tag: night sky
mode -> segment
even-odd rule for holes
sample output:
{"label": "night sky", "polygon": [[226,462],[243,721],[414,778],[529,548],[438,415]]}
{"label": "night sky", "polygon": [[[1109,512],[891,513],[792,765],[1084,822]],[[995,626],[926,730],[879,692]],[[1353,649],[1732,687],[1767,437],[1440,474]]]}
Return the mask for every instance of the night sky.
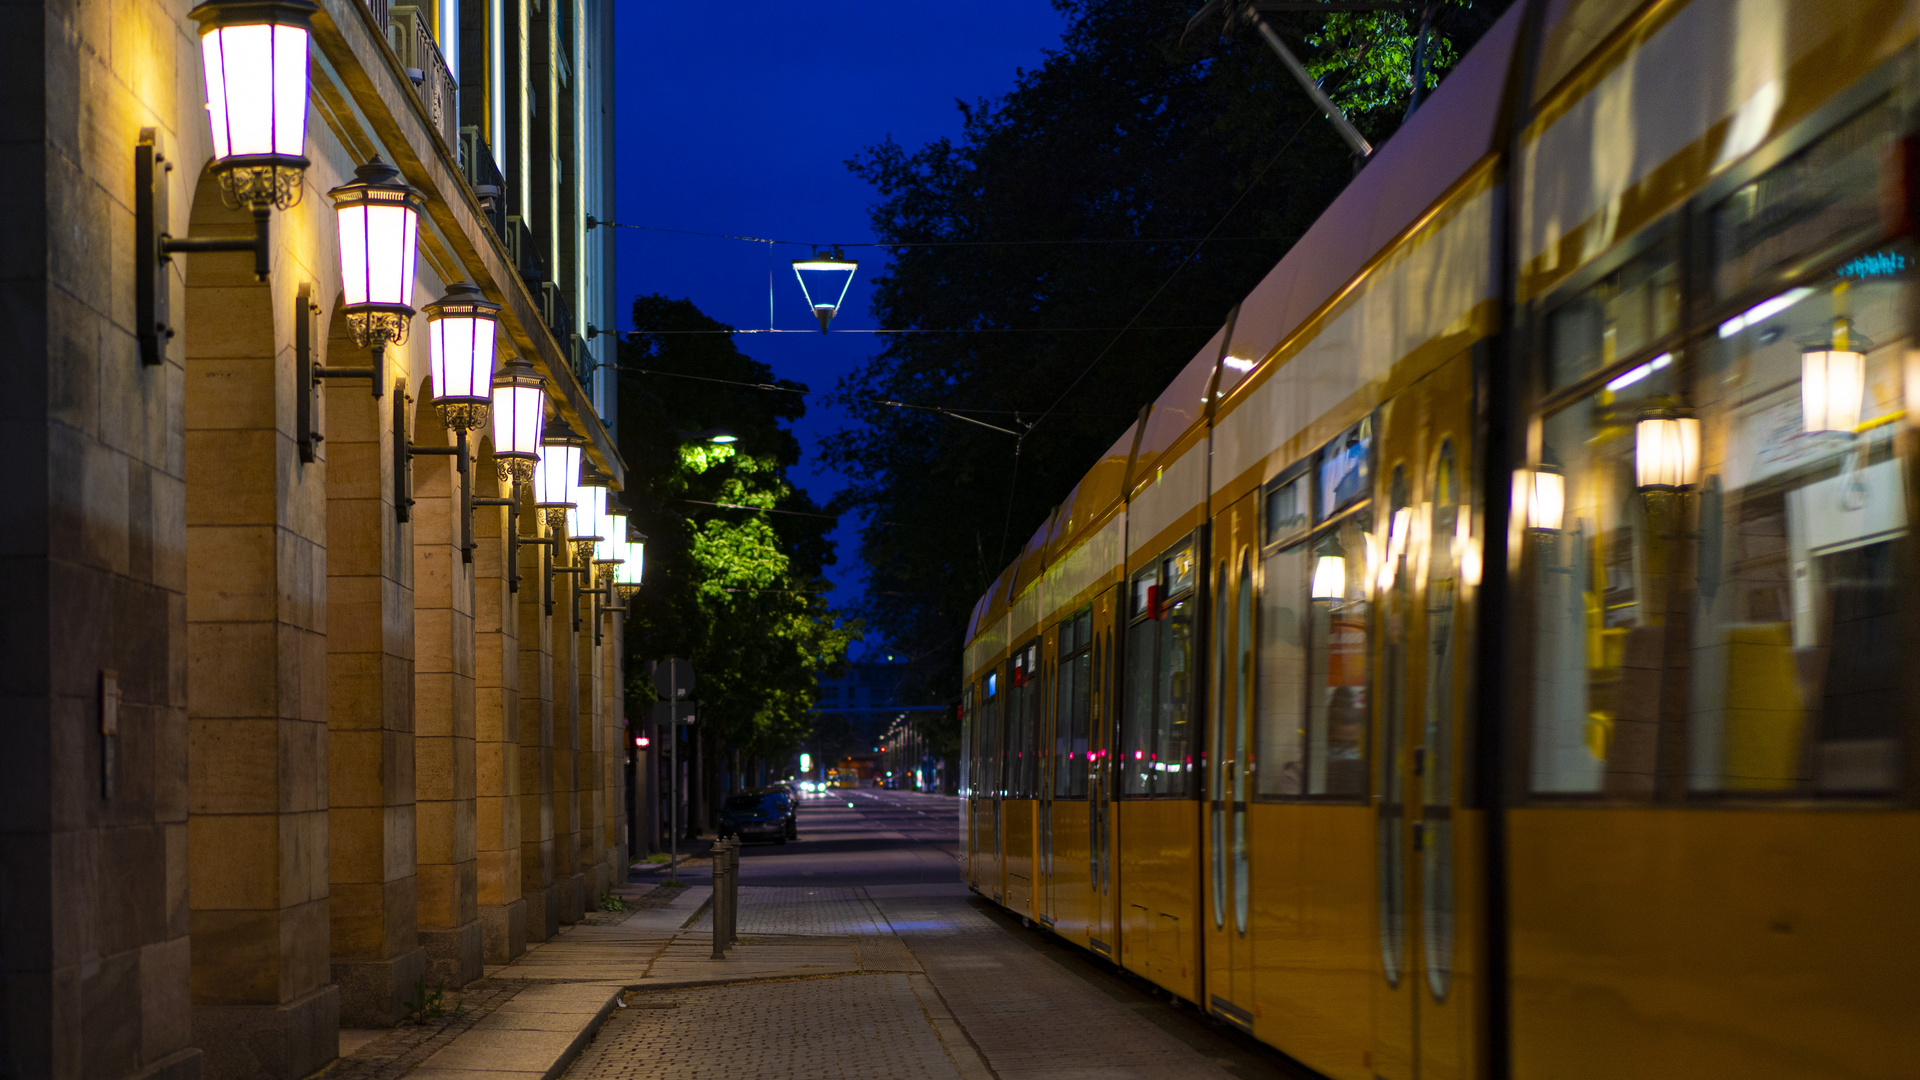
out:
{"label": "night sky", "polygon": [[[919,0],[833,0],[803,4],[698,2],[673,4],[644,0],[619,4],[616,17],[618,221],[659,227],[826,243],[872,240],[867,211],[874,192],[843,164],[890,134],[909,149],[943,136],[958,140],[963,120],[954,102],[1001,95],[1012,87],[1018,69],[1037,67],[1044,51],[1057,45],[1065,24],[1048,0],[969,0],[961,4]],[[768,246],[619,228],[618,272],[623,330],[632,296],[653,292],[690,299],[712,317],[742,329],[768,325]],[[874,335],[739,335],[741,351],[820,392],[879,348]],[[794,478],[822,503],[844,484],[814,456],[817,437],[847,423],[845,415],[809,400],[809,414],[797,427],[807,454]],[[808,248],[773,247],[774,326],[817,330],[789,264]],[[833,329],[871,328],[868,283],[885,256],[875,248],[847,251],[862,264]],[[860,585],[855,531],[850,520],[838,532],[835,605],[852,600]]]}

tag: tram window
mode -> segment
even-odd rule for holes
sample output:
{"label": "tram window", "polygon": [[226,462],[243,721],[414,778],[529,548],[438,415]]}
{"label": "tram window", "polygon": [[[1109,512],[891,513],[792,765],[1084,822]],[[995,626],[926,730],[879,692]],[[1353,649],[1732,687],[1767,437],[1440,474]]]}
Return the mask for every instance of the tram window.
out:
{"label": "tram window", "polygon": [[1091,605],[1060,624],[1058,649],[1059,659],[1056,669],[1057,697],[1055,716],[1054,779],[1053,790],[1056,798],[1081,798],[1086,795],[1092,679],[1091,630]]}
{"label": "tram window", "polygon": [[1373,436],[1370,417],[1350,428],[1321,451],[1318,469],[1319,510],[1316,520],[1327,521],[1341,510],[1366,497],[1371,488],[1371,464]]}
{"label": "tram window", "polygon": [[1672,405],[1678,382],[1674,363],[1647,362],[1615,378],[1591,395],[1546,418],[1540,472],[1560,476],[1561,512],[1556,522],[1543,517],[1532,530],[1536,565],[1534,633],[1535,695],[1531,741],[1531,788],[1537,793],[1651,796],[1655,783],[1658,718],[1672,560],[1678,555],[1671,546],[1648,538],[1678,531],[1678,504],[1665,493],[1641,494],[1635,484],[1636,420],[1646,412]]}
{"label": "tram window", "polygon": [[1257,792],[1264,796],[1296,796],[1304,794],[1304,747],[1306,730],[1307,631],[1307,547],[1303,545],[1275,552],[1264,559],[1257,689]]}
{"label": "tram window", "polygon": [[1006,751],[1007,798],[1034,798],[1038,792],[1037,752],[1041,704],[1044,700],[1040,676],[1040,645],[1036,640],[1019,651],[1010,662],[1010,682],[1012,689],[1009,698]]}
{"label": "tram window", "polygon": [[1663,244],[1643,254],[1557,307],[1546,318],[1551,387],[1562,387],[1649,347],[1679,329],[1681,299],[1679,270],[1670,245]]}
{"label": "tram window", "polygon": [[1884,184],[1900,119],[1892,102],[1883,101],[1862,111],[1820,140],[1721,201],[1710,211],[1714,293],[1725,298],[1735,296],[1757,282],[1765,273],[1791,261],[1810,262],[1809,256],[1863,244],[1881,231]]}
{"label": "tram window", "polygon": [[1903,376],[1913,248],[1896,243],[1842,263],[1837,274],[1761,303],[1727,322],[1709,343],[1694,384],[1702,423],[1701,531],[1688,731],[1688,788],[1694,792],[1763,796],[1875,794],[1893,791],[1901,781],[1899,549],[1908,530],[1907,481],[1895,444],[1906,424]]}
{"label": "tram window", "polygon": [[1286,542],[1304,531],[1310,523],[1309,474],[1303,472],[1298,475],[1275,483],[1269,487],[1265,497],[1265,531],[1264,542],[1269,545]]}
{"label": "tram window", "polygon": [[1135,577],[1132,589],[1134,622],[1127,628],[1124,701],[1121,738],[1123,795],[1185,796],[1192,794],[1194,705],[1197,686],[1193,664],[1196,563],[1191,541],[1185,541]]}

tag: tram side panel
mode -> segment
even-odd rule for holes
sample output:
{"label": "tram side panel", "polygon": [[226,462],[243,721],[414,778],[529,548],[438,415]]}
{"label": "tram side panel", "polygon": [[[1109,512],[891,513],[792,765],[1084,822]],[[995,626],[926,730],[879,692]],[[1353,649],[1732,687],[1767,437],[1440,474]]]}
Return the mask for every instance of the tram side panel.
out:
{"label": "tram side panel", "polygon": [[[1622,137],[1689,146],[1671,174],[1692,187],[1686,206],[1624,237],[1591,266],[1542,288],[1527,317],[1534,326],[1570,328],[1581,304],[1605,316],[1578,332],[1538,333],[1529,343],[1544,391],[1526,418],[1539,443],[1526,465],[1535,495],[1516,581],[1518,802],[1510,817],[1513,1037],[1518,1074],[1570,1077],[1911,1077],[1920,1054],[1919,818],[1914,764],[1920,607],[1915,601],[1913,378],[1916,237],[1893,233],[1885,193],[1903,191],[1911,221],[1912,74],[1915,6],[1785,3],[1777,48],[1790,91],[1742,146],[1708,120],[1744,107],[1745,89],[1712,82],[1742,34],[1716,5],[1695,4],[1640,39],[1593,93],[1639,103],[1648,72],[1679,71],[1659,105],[1590,129],[1580,108],[1566,109],[1537,139],[1542,213],[1575,224],[1591,211],[1560,196],[1556,179],[1623,150]],[[1643,325],[1609,315],[1629,292],[1665,318]],[[1688,227],[1701,257],[1682,258]]]}

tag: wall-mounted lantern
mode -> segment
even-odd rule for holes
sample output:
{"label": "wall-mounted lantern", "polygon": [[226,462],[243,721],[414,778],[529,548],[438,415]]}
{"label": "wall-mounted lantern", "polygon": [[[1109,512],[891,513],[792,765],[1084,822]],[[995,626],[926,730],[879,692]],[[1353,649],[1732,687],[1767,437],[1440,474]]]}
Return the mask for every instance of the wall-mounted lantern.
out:
{"label": "wall-mounted lantern", "polygon": [[[345,316],[354,339],[363,348],[371,349],[374,393],[378,397],[384,384],[384,348],[405,342],[414,310],[411,305],[416,263],[418,222],[425,205],[421,193],[407,184],[398,171],[377,156],[355,171],[356,180],[329,191],[336,213]],[[335,374],[330,370],[320,372],[322,378]]]}
{"label": "wall-mounted lantern", "polygon": [[251,210],[254,228],[252,237],[173,237],[168,233],[169,205],[165,175],[174,167],[161,150],[157,129],[143,128],[136,144],[135,181],[136,252],[135,331],[144,366],[163,363],[166,343],[172,336],[165,267],[176,252],[252,252],[255,280],[266,281],[270,267],[269,214],[273,207],[286,208],[299,202],[308,161],[304,154],[308,91],[310,22],[318,7],[307,0],[209,0],[188,12],[201,26],[204,88],[215,157],[210,166],[228,207]]}
{"label": "wall-mounted lantern", "polygon": [[517,357],[508,362],[494,377],[491,390],[494,455],[501,482],[515,487],[532,482],[540,459],[545,427],[545,408],[544,380],[525,359]]}
{"label": "wall-mounted lantern", "polygon": [[569,513],[575,506],[575,492],[586,441],[561,419],[555,418],[546,423],[542,445],[542,455],[535,467],[533,481],[536,508],[542,512],[547,535],[542,539],[548,553],[544,575],[544,611],[551,616],[554,606],[553,577],[560,570],[554,565],[561,553],[560,546],[565,540]]}
{"label": "wall-mounted lantern", "polygon": [[264,212],[264,207],[288,208],[299,201],[308,159],[304,156],[309,80],[310,19],[320,9],[306,0],[207,0],[188,13],[200,25],[204,86],[214,153],[211,169],[229,206]]}

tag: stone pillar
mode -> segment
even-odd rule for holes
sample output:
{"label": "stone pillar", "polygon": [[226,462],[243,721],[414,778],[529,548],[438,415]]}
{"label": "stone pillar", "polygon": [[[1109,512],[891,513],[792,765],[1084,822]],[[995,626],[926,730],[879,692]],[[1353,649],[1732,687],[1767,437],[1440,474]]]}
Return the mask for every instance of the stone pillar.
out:
{"label": "stone pillar", "polygon": [[[282,257],[269,284],[255,283],[247,260],[216,255],[186,257],[185,481],[189,802],[188,830],[193,1035],[209,1078],[301,1078],[336,1057],[339,997],[330,981],[325,596],[325,464],[301,464],[290,429],[293,357],[279,346],[275,313],[291,313],[300,269]],[[250,232],[240,215],[221,211],[214,182],[202,180],[192,227],[195,234]],[[100,871],[121,876],[134,871],[114,865]]]}
{"label": "stone pillar", "polygon": [[[553,894],[559,922],[567,926],[579,922],[583,914],[582,882],[578,878],[579,827],[576,770],[578,743],[578,678],[577,669],[578,633],[573,629],[580,575],[571,574],[555,577],[556,602],[552,632],[552,688],[554,697],[552,759],[555,852]],[[565,567],[573,566],[570,541],[561,552]]]}
{"label": "stone pillar", "polygon": [[[416,807],[419,941],[427,953],[427,985],[459,988],[483,974],[482,934],[478,910],[476,799],[474,588],[473,565],[462,558],[463,528],[456,461],[449,455],[422,455],[412,459],[414,500],[411,529],[414,570]],[[451,446],[454,442],[431,402],[431,382],[422,382],[415,414],[413,444],[421,446]]]}
{"label": "stone pillar", "polygon": [[[475,718],[477,785],[476,808],[479,912],[485,962],[503,965],[522,953],[526,942],[526,906],[522,896],[520,796],[519,591],[531,584],[537,590],[540,575],[519,570],[525,581],[516,582],[509,561],[510,529],[524,531],[517,514],[510,516],[506,507],[487,506],[475,508],[474,603],[476,669]],[[497,498],[506,492],[490,450],[482,450],[475,477],[476,497]],[[539,547],[519,548],[521,557],[538,556]]]}
{"label": "stone pillar", "polygon": [[[352,1027],[386,1027],[403,1019],[425,976],[426,957],[418,942],[416,913],[413,679],[413,558],[393,504],[390,396],[376,401],[363,381],[331,381],[325,389],[325,437],[321,450],[328,462],[327,514],[329,805],[332,979],[339,986],[342,1024]],[[328,356],[342,367],[362,361],[339,316],[340,327],[329,339]],[[404,392],[404,382],[386,388],[388,395]]]}
{"label": "stone pillar", "polygon": [[[545,566],[552,549],[539,546],[523,547],[523,585],[517,596],[518,619],[518,669],[522,678],[518,699],[519,721],[519,830],[521,893],[525,905],[526,939],[532,942],[545,941],[558,932],[558,907],[553,901],[555,857],[555,814],[553,780],[553,696],[552,619],[545,614],[546,582]],[[551,536],[528,488],[519,494],[525,533]]]}

